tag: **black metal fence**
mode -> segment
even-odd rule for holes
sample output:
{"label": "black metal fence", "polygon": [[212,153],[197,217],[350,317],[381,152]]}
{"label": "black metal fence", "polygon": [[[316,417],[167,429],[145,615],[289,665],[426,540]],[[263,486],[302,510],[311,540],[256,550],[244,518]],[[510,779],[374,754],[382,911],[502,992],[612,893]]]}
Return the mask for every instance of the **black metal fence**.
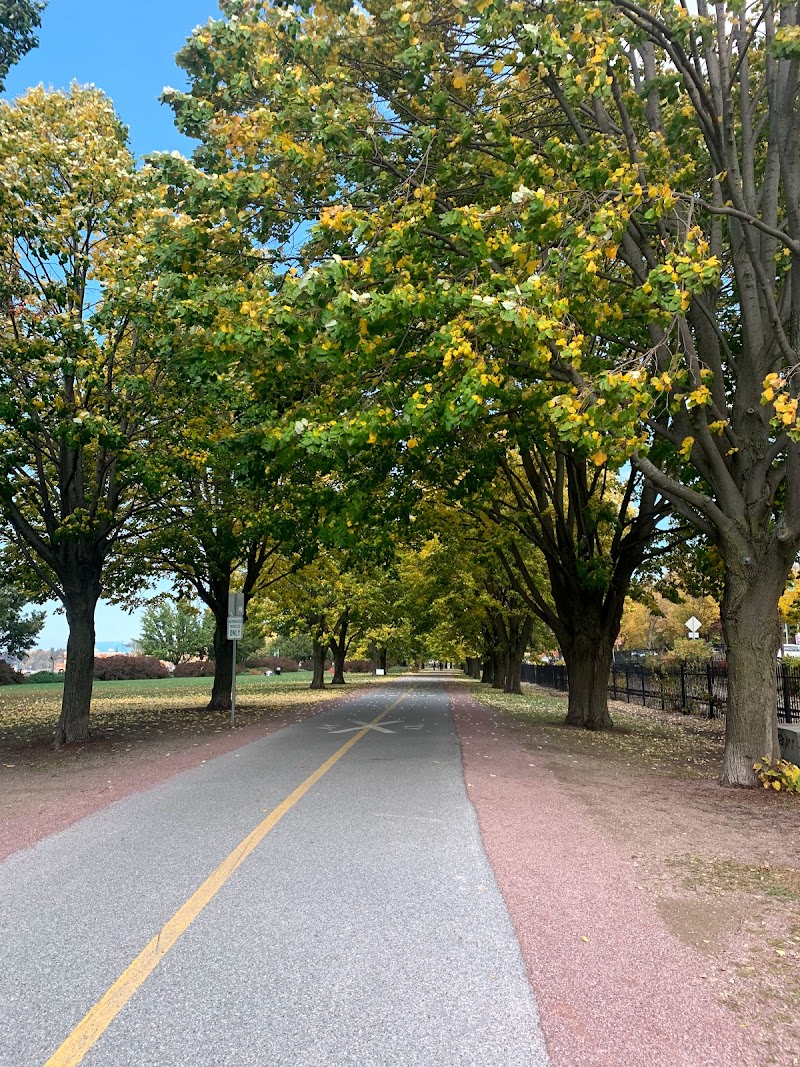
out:
{"label": "black metal fence", "polygon": [[[684,664],[668,667],[654,667],[637,664],[614,665],[610,676],[608,690],[609,698],[634,704],[714,718],[724,716],[727,702],[727,665],[710,662],[706,664]],[[776,664],[778,686],[776,711],[778,720],[787,723],[800,723],[800,667],[784,662]],[[565,692],[569,686],[566,666],[542,664],[522,664],[522,681]]]}

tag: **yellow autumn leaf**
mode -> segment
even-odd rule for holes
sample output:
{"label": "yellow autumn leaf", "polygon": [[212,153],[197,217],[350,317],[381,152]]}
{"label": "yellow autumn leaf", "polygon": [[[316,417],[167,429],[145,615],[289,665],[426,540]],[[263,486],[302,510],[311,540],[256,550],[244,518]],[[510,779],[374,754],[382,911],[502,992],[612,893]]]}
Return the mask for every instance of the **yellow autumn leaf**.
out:
{"label": "yellow autumn leaf", "polygon": [[501,59],[497,59],[492,65],[492,69],[494,73],[498,74],[502,72],[505,66],[505,61]]}
{"label": "yellow autumn leaf", "polygon": [[604,451],[600,450],[591,455],[591,459],[594,464],[599,467],[605,463],[607,459],[607,455]]}
{"label": "yellow autumn leaf", "polygon": [[466,88],[467,80],[465,74],[461,71],[457,71],[453,78],[453,88],[457,90],[462,90]]}

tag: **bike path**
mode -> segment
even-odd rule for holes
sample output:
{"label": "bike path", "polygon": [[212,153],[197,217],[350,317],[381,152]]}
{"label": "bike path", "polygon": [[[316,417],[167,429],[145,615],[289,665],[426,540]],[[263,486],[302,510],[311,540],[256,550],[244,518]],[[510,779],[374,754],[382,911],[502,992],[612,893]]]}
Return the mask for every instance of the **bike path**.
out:
{"label": "bike path", "polygon": [[[409,679],[386,685],[111,806],[0,864],[0,1063],[9,1067],[62,1067],[79,1062],[91,1067],[442,1067],[537,1067],[548,1063],[535,1006],[512,926],[481,844],[475,814],[465,792],[458,741],[442,680]],[[285,813],[216,893],[85,1052],[70,1060],[62,1044],[131,963],[241,841],[349,739],[388,708],[388,712]]]}

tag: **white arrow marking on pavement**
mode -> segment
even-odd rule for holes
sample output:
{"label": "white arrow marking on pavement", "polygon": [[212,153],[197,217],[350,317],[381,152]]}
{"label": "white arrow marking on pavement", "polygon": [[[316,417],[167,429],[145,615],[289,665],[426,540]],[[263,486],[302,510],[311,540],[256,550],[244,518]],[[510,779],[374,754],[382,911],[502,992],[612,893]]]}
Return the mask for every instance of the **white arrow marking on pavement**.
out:
{"label": "white arrow marking on pavement", "polygon": [[422,730],[424,723],[413,725],[405,725],[404,729],[409,730]]}
{"label": "white arrow marking on pavement", "polygon": [[331,730],[331,734],[338,734],[356,732],[364,728],[374,730],[382,733],[393,734],[397,732],[384,727],[387,725],[399,724],[403,720],[384,720],[384,725],[374,725],[358,720],[351,720],[349,721],[358,725],[349,728],[345,727]]}

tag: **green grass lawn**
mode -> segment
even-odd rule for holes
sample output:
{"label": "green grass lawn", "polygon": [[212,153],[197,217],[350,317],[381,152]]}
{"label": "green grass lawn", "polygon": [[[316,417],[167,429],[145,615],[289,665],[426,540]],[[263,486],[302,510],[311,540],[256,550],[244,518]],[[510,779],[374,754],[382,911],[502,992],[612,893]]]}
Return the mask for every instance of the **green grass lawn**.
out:
{"label": "green grass lawn", "polygon": [[533,686],[523,685],[523,695],[508,694],[471,682],[470,696],[500,712],[518,727],[529,726],[537,730],[544,745],[599,757],[606,755],[625,761],[644,770],[703,777],[715,777],[722,747],[723,727],[720,722],[628,706],[624,709],[612,706],[614,729],[610,731],[587,731],[564,726],[567,703],[566,695],[554,694]]}
{"label": "green grass lawn", "polygon": [[[117,737],[175,730],[185,732],[205,730],[213,720],[219,719],[220,727],[229,720],[229,712],[206,712],[212,684],[212,678],[168,678],[151,680],[94,682],[90,727],[94,735]],[[63,687],[61,683],[33,683],[0,687],[0,746],[28,744],[47,741],[52,737],[58,718]],[[242,725],[270,714],[277,714],[294,706],[324,700],[342,691],[339,687],[316,691],[309,690],[311,671],[297,671],[276,676],[254,675],[238,675],[237,680],[238,721]],[[371,675],[350,675],[350,687],[374,681]]]}

